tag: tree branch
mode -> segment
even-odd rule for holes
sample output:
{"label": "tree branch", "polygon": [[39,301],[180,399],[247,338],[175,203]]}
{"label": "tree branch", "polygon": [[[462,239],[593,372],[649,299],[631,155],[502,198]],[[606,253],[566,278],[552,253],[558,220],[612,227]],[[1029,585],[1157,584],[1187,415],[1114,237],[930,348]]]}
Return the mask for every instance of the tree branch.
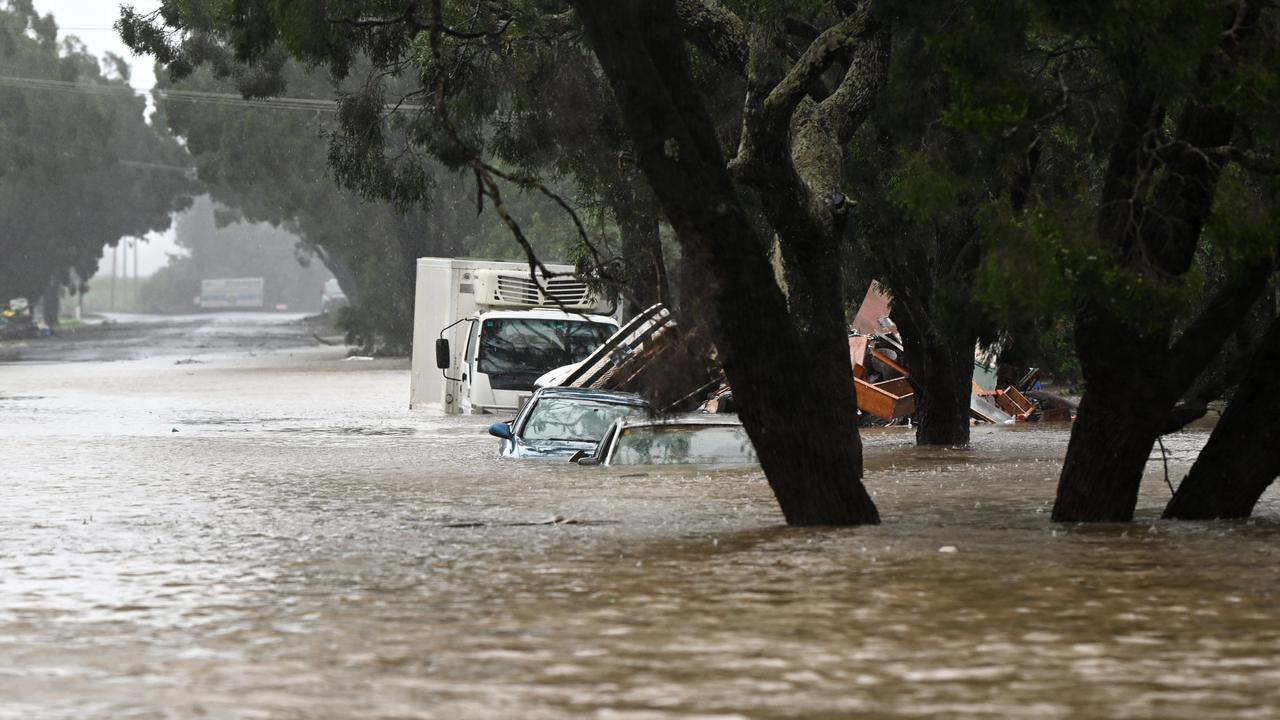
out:
{"label": "tree branch", "polygon": [[1280,175],[1280,160],[1277,160],[1276,154],[1270,151],[1259,152],[1228,145],[1217,147],[1198,149],[1209,158],[1214,159],[1223,164],[1231,162],[1237,163],[1246,169],[1260,174],[1271,175]]}
{"label": "tree branch", "polygon": [[682,27],[682,33],[686,40],[706,52],[719,63],[739,75],[745,77],[748,58],[748,46],[745,28],[740,18],[716,0],[676,0],[677,15]]}
{"label": "tree branch", "polygon": [[762,118],[766,126],[775,132],[779,125],[785,127],[796,107],[807,94],[811,83],[843,55],[853,50],[857,43],[869,37],[880,28],[880,23],[872,18],[870,10],[871,2],[863,2],[856,11],[826,30],[809,46],[801,57],[769,93],[762,105]]}
{"label": "tree branch", "polygon": [[1267,261],[1260,262],[1243,276],[1228,282],[1214,294],[1204,308],[1186,328],[1170,350],[1169,378],[1175,388],[1189,386],[1219,351],[1225,341],[1238,327],[1276,269],[1275,255]]}

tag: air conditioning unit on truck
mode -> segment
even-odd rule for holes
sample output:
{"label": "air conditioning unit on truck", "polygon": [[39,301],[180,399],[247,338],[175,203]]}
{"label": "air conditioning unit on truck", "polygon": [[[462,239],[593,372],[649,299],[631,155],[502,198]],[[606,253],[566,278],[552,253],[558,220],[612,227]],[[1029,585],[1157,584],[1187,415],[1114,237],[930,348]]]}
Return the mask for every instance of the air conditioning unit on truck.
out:
{"label": "air conditioning unit on truck", "polygon": [[617,321],[600,313],[612,311],[609,302],[592,296],[584,282],[570,275],[571,265],[547,265],[552,277],[532,279],[528,264],[474,259],[418,258],[417,267],[410,408],[437,409],[446,413],[513,414],[533,389],[534,381],[547,371],[582,360],[618,329]]}

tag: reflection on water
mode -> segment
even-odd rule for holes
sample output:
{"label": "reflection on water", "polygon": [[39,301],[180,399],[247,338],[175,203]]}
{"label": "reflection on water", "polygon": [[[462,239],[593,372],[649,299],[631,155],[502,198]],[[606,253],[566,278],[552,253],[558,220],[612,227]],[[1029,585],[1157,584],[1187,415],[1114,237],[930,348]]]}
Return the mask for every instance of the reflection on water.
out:
{"label": "reflection on water", "polygon": [[[829,717],[1270,717],[1280,712],[1280,529],[1275,496],[1263,498],[1260,521],[1181,525],[1156,520],[1167,493],[1158,459],[1150,465],[1137,523],[1123,526],[1060,526],[1047,521],[1066,433],[1060,428],[977,429],[970,450],[917,450],[902,430],[866,433],[868,484],[886,521],[880,528],[786,529],[762,476],[752,471],[608,469],[497,460],[484,418],[440,418],[406,412],[407,372],[383,361],[352,366],[316,352],[187,366],[141,362],[3,368],[4,501],[0,505],[0,717],[339,717],[520,718]],[[1175,481],[1189,464],[1205,435],[1187,433],[1166,442]]]}

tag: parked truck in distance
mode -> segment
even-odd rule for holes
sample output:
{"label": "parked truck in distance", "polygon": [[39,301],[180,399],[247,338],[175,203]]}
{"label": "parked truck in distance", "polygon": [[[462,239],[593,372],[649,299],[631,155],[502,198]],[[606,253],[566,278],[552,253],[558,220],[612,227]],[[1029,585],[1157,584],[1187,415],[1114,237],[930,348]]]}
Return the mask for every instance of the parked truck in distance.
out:
{"label": "parked truck in distance", "polygon": [[578,362],[593,351],[619,328],[616,320],[603,314],[612,311],[608,301],[593,296],[584,282],[567,274],[573,269],[566,265],[547,265],[553,277],[531,277],[528,264],[464,258],[419,258],[417,262],[410,407],[415,409],[432,408],[451,414],[514,414],[523,399],[532,393],[535,380],[551,369]]}
{"label": "parked truck in distance", "polygon": [[261,309],[264,305],[264,278],[219,278],[203,279],[201,283],[201,293],[195,303],[202,309]]}

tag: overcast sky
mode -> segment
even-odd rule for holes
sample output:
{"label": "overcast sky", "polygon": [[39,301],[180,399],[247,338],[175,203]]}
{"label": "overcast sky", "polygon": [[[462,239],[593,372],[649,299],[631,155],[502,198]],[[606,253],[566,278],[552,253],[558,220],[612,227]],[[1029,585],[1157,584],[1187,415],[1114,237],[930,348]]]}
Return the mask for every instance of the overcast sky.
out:
{"label": "overcast sky", "polygon": [[100,57],[109,51],[130,60],[132,67],[131,85],[140,89],[150,89],[154,84],[153,64],[150,57],[135,57],[119,38],[112,27],[119,16],[120,4],[127,4],[142,12],[151,12],[159,6],[161,0],[132,0],[126,3],[115,2],[111,0],[34,0],[34,5],[41,14],[53,14],[59,27],[60,35],[77,35],[93,53]]}

